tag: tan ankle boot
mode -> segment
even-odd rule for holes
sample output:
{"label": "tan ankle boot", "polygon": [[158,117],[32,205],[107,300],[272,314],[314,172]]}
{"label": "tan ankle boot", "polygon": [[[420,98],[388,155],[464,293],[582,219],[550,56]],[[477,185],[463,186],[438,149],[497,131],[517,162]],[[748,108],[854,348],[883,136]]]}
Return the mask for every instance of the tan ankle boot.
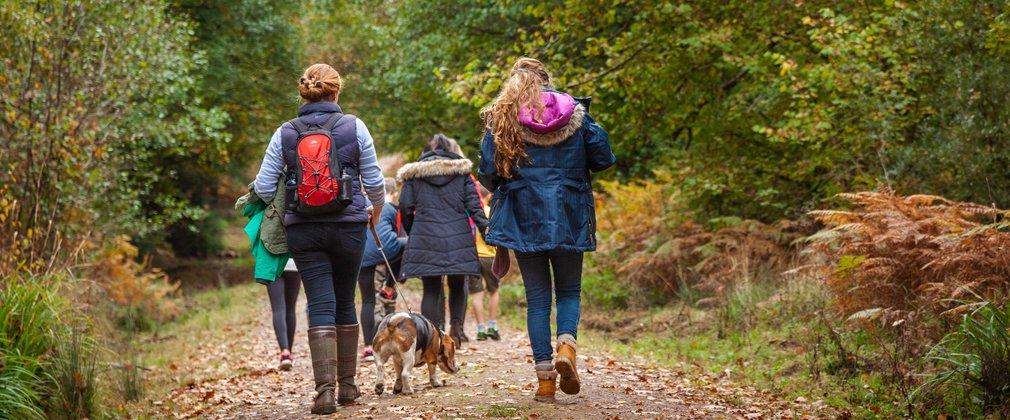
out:
{"label": "tan ankle boot", "polygon": [[346,405],[354,403],[361,395],[359,390],[355,382],[355,376],[357,369],[357,363],[358,359],[357,348],[359,333],[359,324],[353,324],[349,325],[336,325],[337,345],[337,382],[338,386],[337,399],[337,403],[341,405]]}
{"label": "tan ankle boot", "polygon": [[564,393],[572,395],[578,394],[580,390],[580,380],[577,373],[576,366],[577,355],[576,354],[576,344],[573,337],[566,335],[558,338],[557,358],[555,360],[555,366],[556,370],[560,376],[560,388]]}
{"label": "tan ankle boot", "polygon": [[554,402],[557,387],[556,383],[558,374],[553,370],[538,370],[536,372],[538,380],[538,388],[535,395],[535,400],[539,402]]}
{"label": "tan ankle boot", "polygon": [[330,414],[336,412],[336,404],[334,400],[335,376],[337,361],[337,353],[336,330],[333,326],[309,327],[308,338],[317,395],[311,410],[311,414]]}

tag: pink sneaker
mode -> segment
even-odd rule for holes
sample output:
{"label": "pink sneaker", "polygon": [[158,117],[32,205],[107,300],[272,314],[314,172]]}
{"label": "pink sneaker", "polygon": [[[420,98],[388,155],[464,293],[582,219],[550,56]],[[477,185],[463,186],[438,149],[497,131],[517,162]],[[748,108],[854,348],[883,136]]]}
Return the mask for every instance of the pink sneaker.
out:
{"label": "pink sneaker", "polygon": [[361,356],[361,360],[369,362],[374,361],[374,353],[372,348],[370,347],[365,347],[363,351]]}
{"label": "pink sneaker", "polygon": [[289,354],[282,354],[280,357],[279,369],[283,371],[288,371],[292,368],[293,362],[293,357]]}

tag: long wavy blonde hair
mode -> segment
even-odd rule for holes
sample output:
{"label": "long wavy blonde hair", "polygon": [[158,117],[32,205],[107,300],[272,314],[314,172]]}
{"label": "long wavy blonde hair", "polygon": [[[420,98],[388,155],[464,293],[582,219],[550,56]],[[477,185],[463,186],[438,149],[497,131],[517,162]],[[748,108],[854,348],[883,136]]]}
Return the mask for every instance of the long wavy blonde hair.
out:
{"label": "long wavy blonde hair", "polygon": [[518,119],[521,108],[530,107],[536,118],[541,118],[544,108],[541,98],[542,87],[551,85],[550,75],[541,61],[523,56],[515,62],[508,78],[503,85],[498,95],[492,103],[481,110],[480,114],[484,121],[486,127],[493,135],[495,148],[494,163],[498,174],[504,178],[512,178],[512,167],[527,157],[524,143],[520,135],[520,127]]}

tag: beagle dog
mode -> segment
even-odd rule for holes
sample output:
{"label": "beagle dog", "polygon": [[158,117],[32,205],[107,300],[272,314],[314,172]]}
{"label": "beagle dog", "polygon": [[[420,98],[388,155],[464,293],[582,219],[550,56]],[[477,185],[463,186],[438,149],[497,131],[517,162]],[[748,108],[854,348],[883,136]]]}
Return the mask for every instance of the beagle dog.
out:
{"label": "beagle dog", "polygon": [[379,325],[373,343],[376,372],[376,381],[375,388],[376,394],[381,395],[385,388],[384,363],[389,360],[393,361],[396,379],[392,393],[412,394],[413,390],[410,383],[410,373],[412,368],[426,364],[431,385],[436,388],[445,384],[436,380],[436,365],[446,373],[455,374],[459,369],[455,361],[455,346],[452,338],[445,334],[426,318],[419,313],[396,312],[386,316]]}

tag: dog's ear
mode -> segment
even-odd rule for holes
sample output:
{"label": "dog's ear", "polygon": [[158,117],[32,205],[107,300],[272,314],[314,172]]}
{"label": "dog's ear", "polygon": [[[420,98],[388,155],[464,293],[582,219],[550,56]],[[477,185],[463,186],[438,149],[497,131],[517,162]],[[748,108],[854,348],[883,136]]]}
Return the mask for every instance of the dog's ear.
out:
{"label": "dog's ear", "polygon": [[452,374],[458,372],[459,368],[456,363],[455,358],[455,344],[452,338],[445,334],[442,338],[442,344],[439,353],[439,364],[445,372]]}

